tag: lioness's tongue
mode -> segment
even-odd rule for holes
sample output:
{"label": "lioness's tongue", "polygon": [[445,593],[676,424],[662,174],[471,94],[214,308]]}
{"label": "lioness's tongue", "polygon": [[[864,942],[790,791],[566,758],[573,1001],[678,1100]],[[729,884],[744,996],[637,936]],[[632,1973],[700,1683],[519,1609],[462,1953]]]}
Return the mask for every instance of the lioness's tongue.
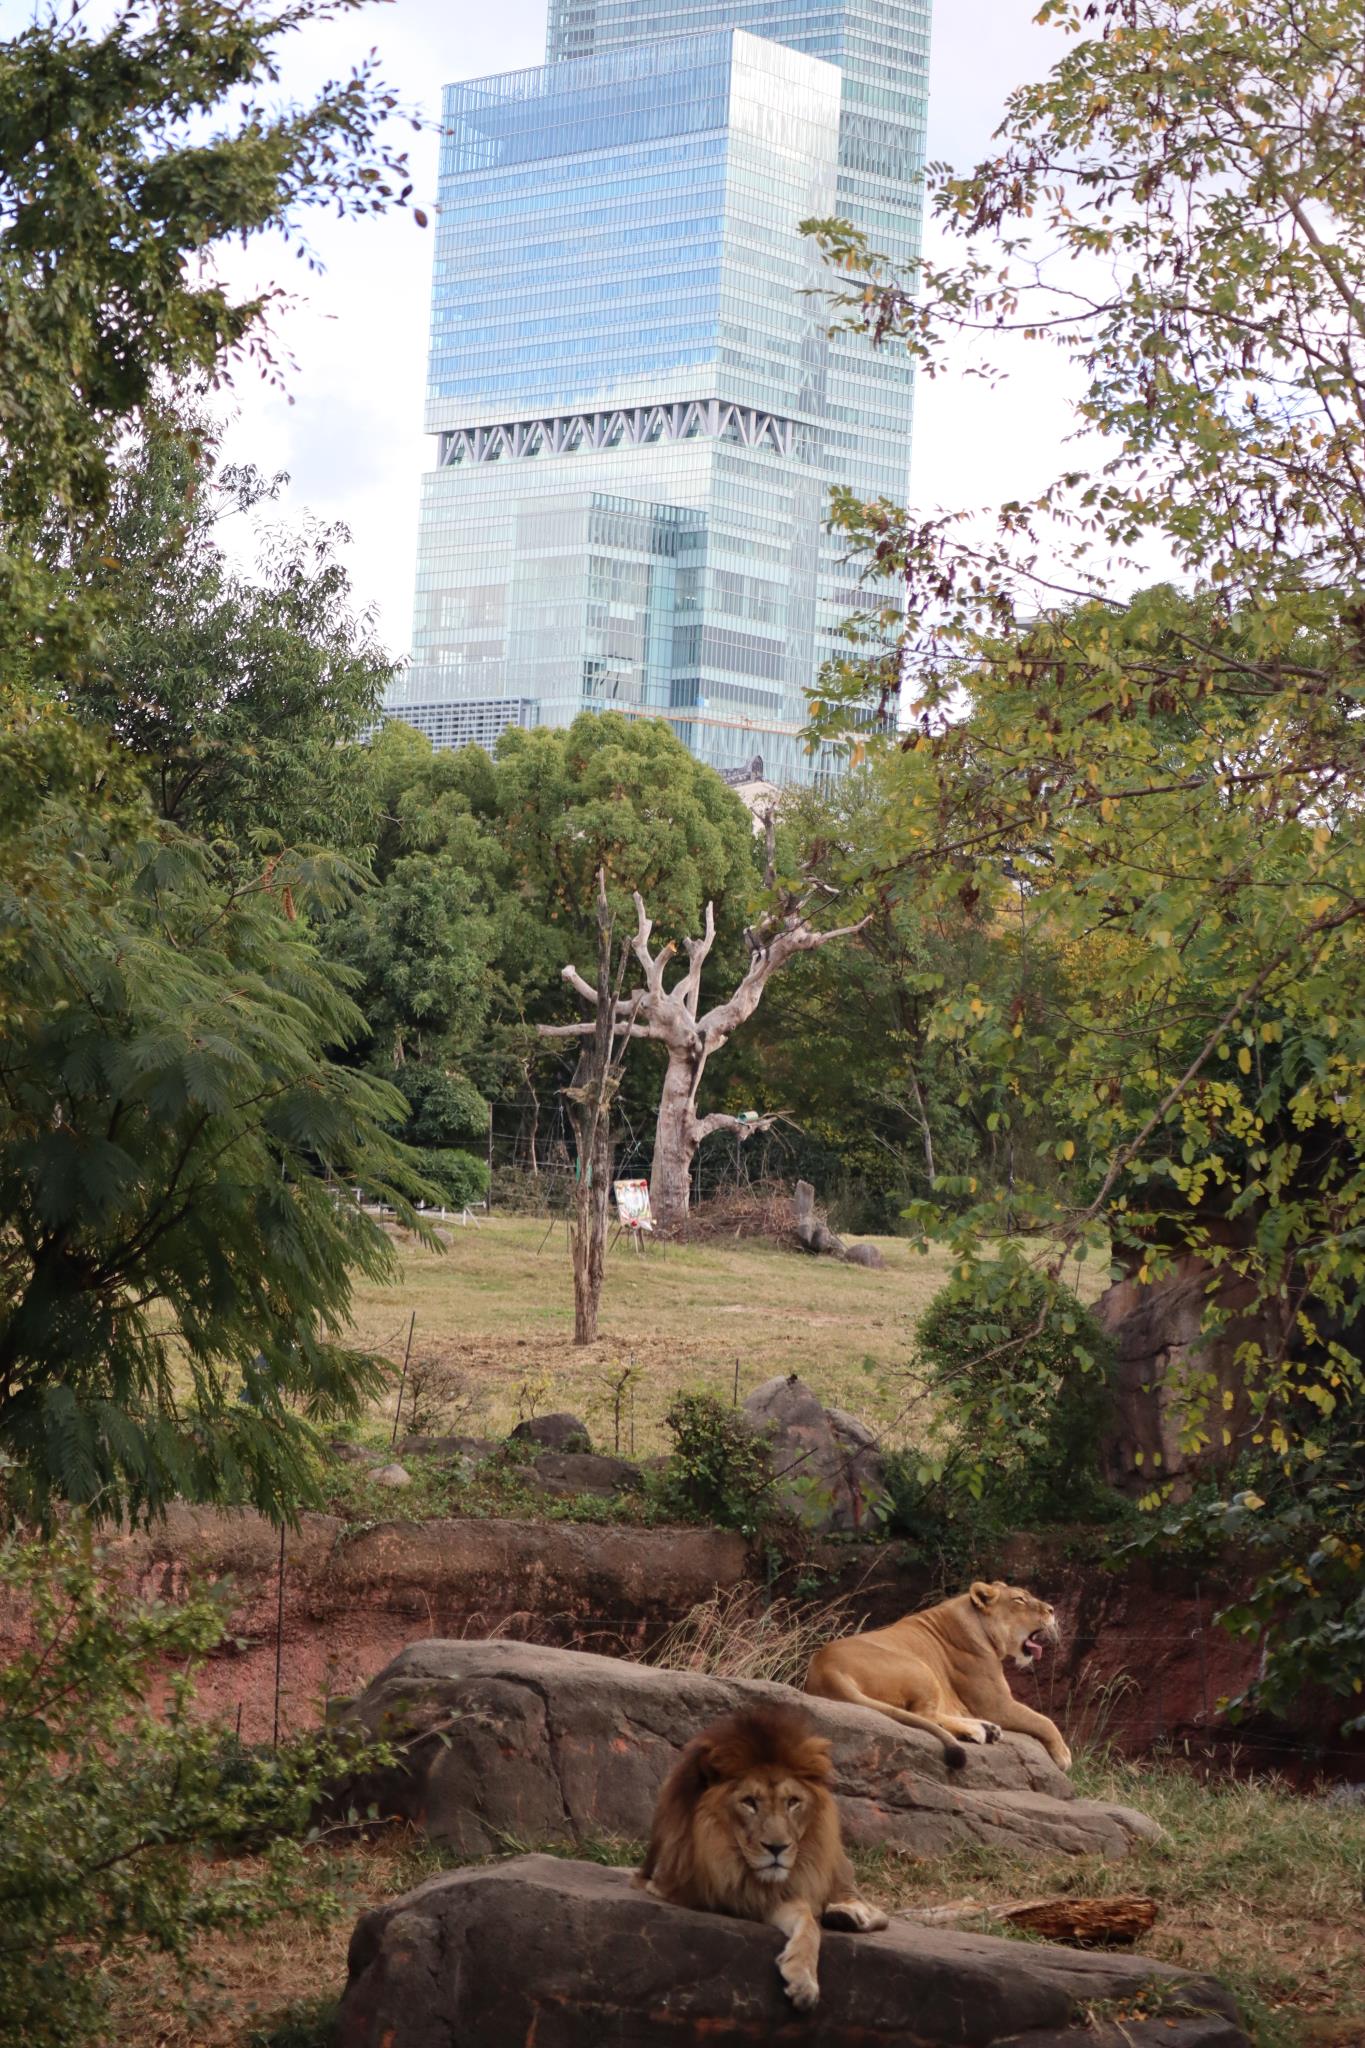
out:
{"label": "lioness's tongue", "polygon": [[1040,1639],[1030,1636],[1026,1641],[1025,1647],[1028,1653],[1033,1660],[1041,1661],[1044,1654],[1044,1644]]}

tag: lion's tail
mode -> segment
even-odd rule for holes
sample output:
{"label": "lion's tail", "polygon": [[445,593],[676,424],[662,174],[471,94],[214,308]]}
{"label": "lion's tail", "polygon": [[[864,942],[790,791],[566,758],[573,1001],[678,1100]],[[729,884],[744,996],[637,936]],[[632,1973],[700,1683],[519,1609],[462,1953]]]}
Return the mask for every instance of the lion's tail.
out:
{"label": "lion's tail", "polygon": [[[967,1762],[966,1750],[950,1733],[929,1717],[891,1704],[866,1693],[852,1678],[835,1670],[821,1673],[820,1690],[824,1696],[874,1709],[904,1725],[916,1728],[936,1736],[943,1746],[945,1761],[950,1768],[962,1768]],[[808,1678],[807,1689],[812,1690]]]}

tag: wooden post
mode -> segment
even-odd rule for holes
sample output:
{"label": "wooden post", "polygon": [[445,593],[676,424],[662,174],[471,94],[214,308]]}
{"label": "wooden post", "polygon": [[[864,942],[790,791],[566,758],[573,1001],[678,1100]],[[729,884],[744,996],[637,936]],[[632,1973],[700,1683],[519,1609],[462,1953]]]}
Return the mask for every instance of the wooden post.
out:
{"label": "wooden post", "polygon": [[274,1703],[272,1748],[277,1749],[279,1740],[281,1692],[286,1530],[282,1524],[280,1532],[280,1545],[278,1567],[277,1626],[274,1685]]}
{"label": "wooden post", "polygon": [[415,1324],[415,1308],[411,1316],[403,1363],[400,1376],[400,1384],[391,1434],[391,1449],[395,1443],[399,1419]]}

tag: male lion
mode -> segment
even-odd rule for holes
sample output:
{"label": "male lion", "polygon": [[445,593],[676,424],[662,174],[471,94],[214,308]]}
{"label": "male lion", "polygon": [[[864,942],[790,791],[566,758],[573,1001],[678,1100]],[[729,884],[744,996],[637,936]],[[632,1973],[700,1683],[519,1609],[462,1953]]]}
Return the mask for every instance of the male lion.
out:
{"label": "male lion", "polygon": [[874,1707],[898,1721],[940,1736],[949,1766],[964,1765],[967,1755],[955,1738],[982,1743],[997,1741],[1005,1729],[1029,1734],[1038,1739],[1063,1771],[1071,1767],[1071,1752],[1053,1721],[1014,1699],[1004,1674],[1007,1659],[1019,1670],[1029,1670],[1059,1634],[1053,1607],[1030,1593],[1001,1581],[976,1581],[967,1593],[877,1630],[838,1640],[815,1652],[808,1667],[805,1690],[812,1695]]}
{"label": "male lion", "polygon": [[799,2010],[817,2003],[820,1921],[863,1932],[887,1926],[887,1917],[858,1898],[853,1873],[841,1843],[838,1811],[828,1785],[831,1771],[829,1743],[815,1734],[804,1711],[777,1703],[740,1711],[712,1725],[688,1743],[661,1788],[641,1880],[654,1895],[669,1903],[771,1924],[788,1937],[776,1963],[788,1996]]}

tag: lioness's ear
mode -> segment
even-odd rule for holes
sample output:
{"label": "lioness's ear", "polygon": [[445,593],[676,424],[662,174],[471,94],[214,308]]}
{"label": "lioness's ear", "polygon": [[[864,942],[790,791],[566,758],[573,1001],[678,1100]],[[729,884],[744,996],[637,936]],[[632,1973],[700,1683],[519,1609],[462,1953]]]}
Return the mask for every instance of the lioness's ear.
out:
{"label": "lioness's ear", "polygon": [[997,1584],[980,1581],[975,1581],[970,1588],[970,1600],[979,1608],[986,1608],[998,1600],[999,1588]]}

